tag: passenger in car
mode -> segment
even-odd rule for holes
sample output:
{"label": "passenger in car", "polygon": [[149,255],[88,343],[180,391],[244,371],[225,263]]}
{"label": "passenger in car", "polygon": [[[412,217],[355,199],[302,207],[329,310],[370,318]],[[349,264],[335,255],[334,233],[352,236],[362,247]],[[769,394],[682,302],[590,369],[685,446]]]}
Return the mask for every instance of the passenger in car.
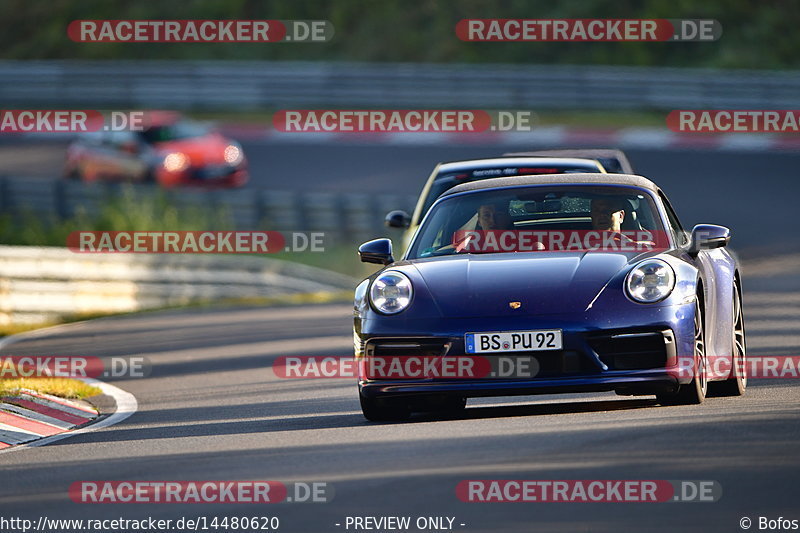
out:
{"label": "passenger in car", "polygon": [[593,229],[597,231],[609,231],[615,234],[615,239],[623,243],[635,243],[639,245],[654,246],[655,242],[649,239],[643,240],[635,240],[622,233],[622,225],[631,209],[630,203],[623,198],[615,197],[596,197],[591,202],[591,216]]}
{"label": "passenger in car", "polygon": [[612,231],[618,233],[621,231],[621,226],[626,216],[626,212],[630,207],[627,201],[621,198],[611,197],[598,197],[591,200],[591,211],[592,229],[602,231]]}
{"label": "passenger in car", "polygon": [[512,219],[508,212],[508,204],[507,203],[501,203],[485,204],[480,206],[477,213],[477,224],[476,229],[481,230],[505,230],[514,228]]}
{"label": "passenger in car", "polygon": [[454,236],[454,241],[450,244],[441,248],[440,250],[454,249],[458,253],[462,252],[468,244],[471,230],[482,231],[497,231],[514,230],[513,220],[508,211],[508,202],[499,201],[492,203],[484,204],[480,205],[476,213],[470,219]]}

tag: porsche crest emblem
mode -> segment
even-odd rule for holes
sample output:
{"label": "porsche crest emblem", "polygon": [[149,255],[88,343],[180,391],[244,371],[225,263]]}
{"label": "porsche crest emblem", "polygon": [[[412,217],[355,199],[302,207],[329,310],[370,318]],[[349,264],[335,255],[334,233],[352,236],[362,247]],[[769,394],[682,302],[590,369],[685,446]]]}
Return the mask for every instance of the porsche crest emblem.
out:
{"label": "porsche crest emblem", "polygon": [[509,307],[513,309],[519,309],[521,306],[521,302],[517,301],[513,301],[509,302]]}

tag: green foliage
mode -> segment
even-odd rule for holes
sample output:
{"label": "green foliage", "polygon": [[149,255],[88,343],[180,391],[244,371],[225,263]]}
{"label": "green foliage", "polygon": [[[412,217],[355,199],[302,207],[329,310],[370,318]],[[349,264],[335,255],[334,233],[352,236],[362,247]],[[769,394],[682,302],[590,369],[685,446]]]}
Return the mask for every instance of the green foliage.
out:
{"label": "green foliage", "polygon": [[[532,0],[443,0],[335,0],[184,0],[180,2],[130,2],[97,0],[32,2],[28,0],[5,0],[0,6],[0,20],[4,20],[4,30],[0,36],[0,57],[15,59],[65,58],[77,59],[257,59],[422,62],[466,62],[641,65],[741,68],[797,68],[800,64],[800,3],[795,0],[770,0],[763,2],[742,0],[584,0],[579,2]],[[721,21],[724,36],[717,42],[679,43],[662,42],[652,43],[462,43],[455,35],[454,26],[461,18],[713,18]],[[67,23],[80,19],[188,19],[328,19],[334,24],[336,34],[330,43],[212,44],[73,43],[66,36]]]}
{"label": "green foliage", "polygon": [[205,208],[194,206],[181,206],[163,191],[137,191],[131,187],[123,187],[119,195],[110,196],[95,215],[90,215],[86,209],[80,209],[72,216],[66,219],[59,219],[53,215],[44,217],[40,214],[25,210],[15,213],[7,213],[0,216],[0,244],[13,245],[65,246],[69,234],[74,231],[173,231],[228,230],[234,228],[229,214],[224,208]]}

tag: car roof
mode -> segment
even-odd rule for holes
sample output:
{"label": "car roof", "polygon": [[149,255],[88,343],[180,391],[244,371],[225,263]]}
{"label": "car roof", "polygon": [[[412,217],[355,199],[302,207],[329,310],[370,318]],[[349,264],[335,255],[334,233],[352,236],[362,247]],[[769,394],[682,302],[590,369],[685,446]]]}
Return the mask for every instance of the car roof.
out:
{"label": "car roof", "polygon": [[450,172],[455,172],[468,169],[494,167],[501,166],[537,166],[544,167],[556,165],[596,169],[599,164],[596,160],[585,158],[539,157],[499,157],[493,158],[460,161],[441,163],[439,167],[439,173]]}
{"label": "car roof", "polygon": [[626,157],[622,150],[610,148],[564,148],[562,149],[551,149],[515,152],[510,152],[506,154],[509,156],[517,156],[538,155],[554,157],[560,157],[562,153],[567,157],[576,157],[569,154],[584,154],[587,156],[612,157]]}
{"label": "car roof", "polygon": [[[566,148],[564,149],[553,149],[506,153],[502,156],[516,157],[527,156],[554,157],[565,157],[615,160],[624,173],[631,173],[633,169],[626,155],[622,150],[614,148]],[[607,167],[606,171],[611,171]]]}
{"label": "car roof", "polygon": [[624,174],[590,174],[556,174],[521,176],[492,178],[461,184],[454,187],[443,193],[440,197],[444,197],[463,192],[488,189],[533,185],[566,184],[587,184],[632,186],[646,189],[654,192],[658,192],[658,187],[650,180],[641,176]]}

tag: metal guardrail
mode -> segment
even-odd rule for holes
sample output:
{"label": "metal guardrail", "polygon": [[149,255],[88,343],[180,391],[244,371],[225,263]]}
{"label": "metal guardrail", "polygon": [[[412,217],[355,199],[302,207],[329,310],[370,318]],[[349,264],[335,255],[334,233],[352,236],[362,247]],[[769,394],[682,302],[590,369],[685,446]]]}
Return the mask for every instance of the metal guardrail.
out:
{"label": "metal guardrail", "polygon": [[0,100],[6,108],[108,108],[233,109],[294,108],[306,106],[337,107],[527,109],[610,109],[666,110],[692,108],[790,109],[800,107],[800,71],[737,70],[640,67],[468,64],[390,64],[275,61],[88,61],[45,60],[39,61],[0,61]]}
{"label": "metal guardrail", "polygon": [[[171,205],[214,210],[229,217],[233,226],[228,229],[249,230],[301,231],[325,231],[325,245],[366,240],[386,233],[383,223],[386,212],[397,209],[413,210],[416,200],[414,195],[311,192],[302,193],[252,189],[222,190],[163,190],[150,185],[131,184],[89,183],[21,177],[0,176],[0,213],[32,213],[57,220],[64,220],[82,211],[90,217],[99,214],[103,206],[129,192],[135,198],[164,194]],[[214,230],[229,228],[196,228]]]}
{"label": "metal guardrail", "polygon": [[236,257],[169,254],[81,254],[62,248],[19,246],[0,246],[0,324],[35,322],[67,314],[125,312],[198,302],[218,301],[234,298],[252,298],[311,293],[328,293],[353,290],[357,279],[308,266],[260,257]]}

